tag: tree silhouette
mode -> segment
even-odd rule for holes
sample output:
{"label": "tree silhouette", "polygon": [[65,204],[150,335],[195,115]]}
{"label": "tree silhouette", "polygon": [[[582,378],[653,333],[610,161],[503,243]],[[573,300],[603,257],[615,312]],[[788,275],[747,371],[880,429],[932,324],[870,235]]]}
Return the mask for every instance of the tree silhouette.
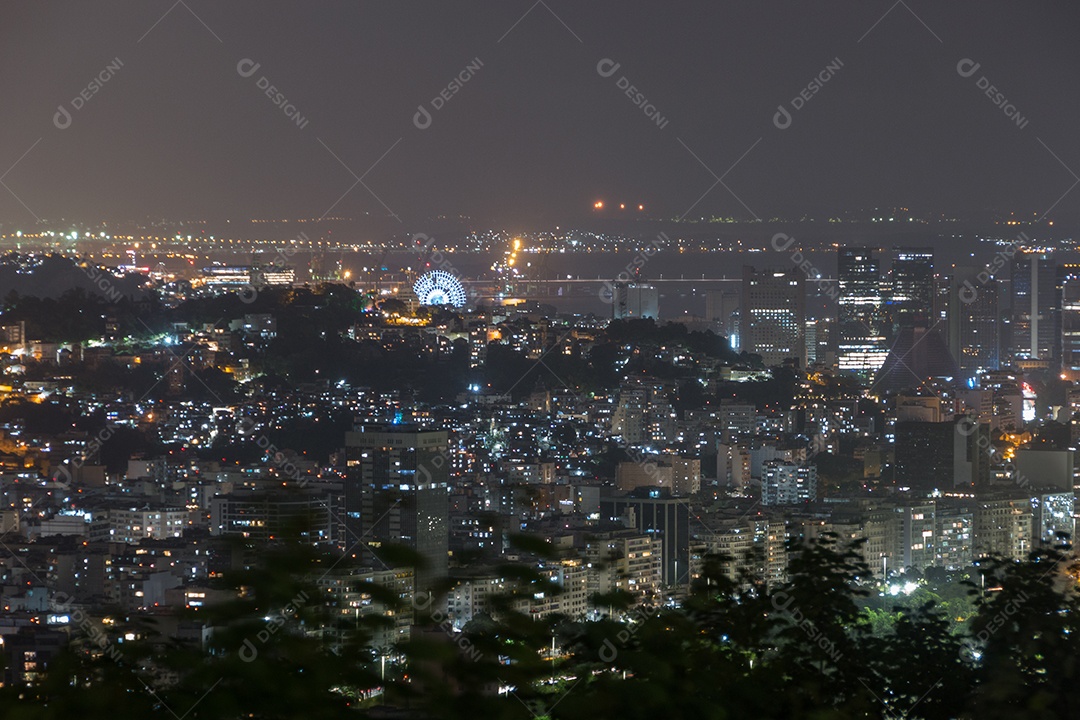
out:
{"label": "tree silhouette", "polygon": [[[457,629],[450,624],[442,595],[418,597],[409,609],[393,591],[371,584],[359,589],[390,612],[415,612],[412,638],[398,648],[373,647],[376,631],[390,620],[377,614],[343,623],[341,609],[320,590],[319,578],[355,561],[337,551],[309,546],[299,524],[267,547],[240,540],[229,551],[236,562],[215,583],[235,599],[187,613],[214,628],[205,644],[180,640],[149,617],[117,615],[106,642],[78,633],[35,684],[0,687],[2,718],[35,719],[78,717],[303,718],[383,717],[450,718],[739,718],[829,720],[905,718],[1070,718],[1079,699],[1076,576],[1068,547],[1037,550],[1028,562],[980,561],[981,581],[968,584],[977,608],[970,624],[957,624],[936,599],[869,609],[866,597],[881,592],[854,547],[843,545],[833,536],[791,545],[787,581],[769,584],[745,568],[729,577],[727,558],[707,555],[693,585],[677,606],[642,606],[624,591],[592,598],[602,617],[591,620],[535,612],[536,598],[556,596],[563,590],[537,567],[569,560],[542,539],[523,535],[511,538],[524,561],[495,566],[507,589],[491,601],[489,612]],[[416,562],[410,550],[383,548],[391,566]]]}

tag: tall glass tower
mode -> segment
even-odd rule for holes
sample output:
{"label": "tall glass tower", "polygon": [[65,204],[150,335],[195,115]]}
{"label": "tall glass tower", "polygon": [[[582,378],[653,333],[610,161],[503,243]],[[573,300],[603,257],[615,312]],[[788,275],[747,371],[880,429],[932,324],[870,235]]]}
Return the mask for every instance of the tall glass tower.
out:
{"label": "tall glass tower", "polygon": [[878,261],[874,259],[873,250],[868,247],[843,247],[838,249],[838,311],[837,318],[839,369],[851,371],[869,376],[876,372],[884,362],[888,352],[885,342],[882,311],[881,277]]}
{"label": "tall glass tower", "polygon": [[1022,359],[1056,361],[1060,356],[1060,300],[1054,261],[1044,254],[1034,253],[1021,253],[1016,256],[1013,267],[1012,280],[1013,303],[1012,312],[1012,354],[1014,359]]}
{"label": "tall glass tower", "polygon": [[898,337],[901,329],[921,325],[932,327],[936,321],[932,318],[935,295],[935,288],[933,264],[934,260],[933,248],[925,247],[914,248],[894,248],[895,255],[890,274],[890,286],[885,305],[891,322],[889,338],[894,339]]}

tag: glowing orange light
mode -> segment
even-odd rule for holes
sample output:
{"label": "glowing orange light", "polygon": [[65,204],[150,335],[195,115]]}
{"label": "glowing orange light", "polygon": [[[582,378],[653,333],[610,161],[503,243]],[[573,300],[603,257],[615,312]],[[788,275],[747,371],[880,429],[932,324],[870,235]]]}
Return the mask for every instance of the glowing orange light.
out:
{"label": "glowing orange light", "polygon": [[624,210],[626,206],[625,205],[624,203],[620,203],[620,206],[619,206],[621,210]]}
{"label": "glowing orange light", "polygon": [[638,210],[643,212],[644,208],[643,204],[639,204],[638,206]]}
{"label": "glowing orange light", "polygon": [[597,209],[601,209],[604,207],[604,203],[601,201],[596,201],[594,204],[594,208]]}

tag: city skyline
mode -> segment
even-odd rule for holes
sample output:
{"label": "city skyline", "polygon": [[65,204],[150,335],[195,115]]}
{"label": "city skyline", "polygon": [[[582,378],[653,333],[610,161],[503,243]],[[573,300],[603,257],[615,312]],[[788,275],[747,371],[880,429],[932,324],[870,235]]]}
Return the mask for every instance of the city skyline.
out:
{"label": "city skyline", "polygon": [[1080,68],[1079,5],[1062,0],[1040,3],[904,0],[639,3],[520,0],[499,3],[104,0],[93,4],[38,0],[0,9],[0,96],[7,102],[0,146],[0,713],[4,718],[593,720],[652,716],[792,720],[1053,720],[1075,716],[1080,697],[1080,553],[1072,542],[1080,515],[1080,156],[1070,79]]}

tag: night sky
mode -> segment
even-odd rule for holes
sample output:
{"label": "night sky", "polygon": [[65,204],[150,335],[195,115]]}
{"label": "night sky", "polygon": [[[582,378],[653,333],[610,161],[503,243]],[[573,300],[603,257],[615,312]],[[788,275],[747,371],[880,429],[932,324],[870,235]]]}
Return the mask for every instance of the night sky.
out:
{"label": "night sky", "polygon": [[[1032,2],[825,1],[663,2],[344,2],[164,0],[72,2],[19,0],[0,5],[0,95],[4,105],[0,155],[0,222],[66,218],[83,222],[140,218],[274,218],[397,214],[406,224],[441,215],[469,215],[481,222],[514,227],[586,219],[595,199],[644,205],[655,217],[722,215],[748,219],[892,206],[953,214],[1005,211],[1042,215],[1080,178],[1080,140],[1077,136],[1080,6],[1068,0]],[[842,65],[779,130],[773,117],[837,59]],[[476,60],[481,64],[440,109],[432,110],[432,99]],[[1025,120],[1021,128],[980,87],[992,83]],[[633,83],[664,121],[661,128],[618,85]],[[300,128],[258,85],[273,84],[304,121]],[[1077,215],[1080,189],[1074,189],[1054,208],[1051,218]],[[422,104],[432,114],[429,128],[419,130],[413,119]],[[596,70],[604,58],[620,64],[609,78]],[[964,58],[980,64],[968,78],[956,70]],[[245,58],[260,64],[249,78],[236,69]],[[53,121],[62,105],[72,117],[63,130]],[[87,89],[102,72],[113,75],[94,93]]]}

